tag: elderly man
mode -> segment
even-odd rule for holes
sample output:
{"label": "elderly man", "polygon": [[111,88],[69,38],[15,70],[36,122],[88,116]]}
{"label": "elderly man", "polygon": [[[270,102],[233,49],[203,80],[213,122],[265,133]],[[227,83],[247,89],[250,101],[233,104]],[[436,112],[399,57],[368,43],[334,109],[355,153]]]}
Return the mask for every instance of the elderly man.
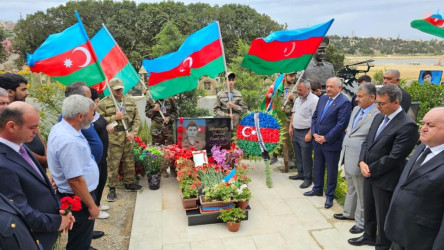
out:
{"label": "elderly man", "polygon": [[86,129],[90,126],[94,116],[94,110],[95,104],[91,99],[80,95],[72,95],[64,99],[62,106],[62,111],[63,119],[52,128],[48,138],[48,163],[50,171],[54,181],[58,188],[58,194],[60,198],[76,195],[82,199],[82,207],[80,211],[73,211],[76,221],[73,228],[69,233],[66,249],[89,249],[92,238],[92,233],[94,225],[95,219],[99,216],[100,210],[95,203],[95,190],[98,184],[99,176],[99,172],[97,164],[93,157],[87,141],[80,131],[82,129]]}
{"label": "elderly man", "polygon": [[362,144],[359,160],[359,166],[362,174],[365,178],[364,183],[364,234],[360,237],[349,239],[348,242],[353,245],[376,245],[376,249],[389,249],[391,245],[390,240],[386,237],[384,229],[384,224],[392,196],[406,162],[406,158],[410,153],[414,147],[419,137],[416,122],[406,114],[400,106],[400,102],[402,93],[399,87],[392,84],[382,86],[378,91],[376,99],[377,107],[380,113],[375,116],[365,140]]}
{"label": "elderly man", "polygon": [[324,60],[326,53],[326,48],[329,43],[329,39],[326,37],[324,37],[315,54],[305,70],[304,74],[303,79],[307,80],[311,82],[317,82],[321,84],[323,89],[326,85],[326,81],[330,78],[335,76],[334,66],[330,63],[325,61]]}
{"label": "elderly man", "polygon": [[363,232],[364,224],[364,212],[363,207],[364,203],[363,191],[364,181],[364,177],[358,168],[359,156],[361,150],[361,146],[369,132],[370,126],[376,114],[379,113],[375,103],[376,97],[376,87],[370,83],[364,83],[358,87],[356,94],[356,99],[358,106],[354,108],[348,125],[346,134],[343,142],[341,154],[342,161],[339,162],[344,164],[345,174],[347,186],[347,194],[344,205],[344,210],[342,214],[334,214],[334,218],[341,220],[351,219],[355,218],[355,224],[350,230],[351,233],[355,234]]}
{"label": "elderly man", "polygon": [[9,98],[10,102],[17,101],[25,101],[26,98],[29,94],[27,87],[27,85],[28,81],[22,76],[18,74],[8,73],[3,73],[5,74],[0,74],[0,87],[3,88],[8,91],[9,95]]}
{"label": "elderly man", "polygon": [[50,250],[55,243],[58,235],[58,231],[69,229],[74,219],[71,215],[65,216],[61,216],[59,210],[59,199],[55,194],[51,184],[44,171],[36,159],[34,158],[29,150],[23,143],[31,141],[34,135],[38,133],[38,127],[40,123],[39,111],[29,104],[19,101],[11,104],[0,112],[0,192],[8,198],[20,211],[24,216],[27,223],[31,228],[41,246],[45,249]]}
{"label": "elderly man", "polygon": [[9,95],[7,91],[5,89],[1,88],[0,89],[0,110],[1,110],[7,106],[10,102],[9,99]]}
{"label": "elderly man", "polygon": [[402,92],[402,96],[400,100],[400,104],[403,110],[407,113],[411,105],[411,98],[410,94],[399,86],[400,78],[400,73],[398,70],[394,69],[388,69],[384,74],[383,79],[383,83],[384,85],[389,84],[393,84],[399,87]]}
{"label": "elderly man", "polygon": [[309,82],[301,81],[297,86],[297,92],[298,96],[296,100],[295,100],[289,125],[289,134],[292,138],[292,142],[295,155],[297,170],[298,168],[298,175],[294,176],[289,176],[290,179],[297,180],[305,180],[300,186],[300,188],[306,188],[310,186],[312,182],[312,170],[313,166],[312,153],[313,149],[311,127],[313,112],[314,114],[319,98],[311,92],[311,87]]}
{"label": "elderly man", "polygon": [[[124,86],[122,80],[118,78],[112,78],[109,83],[113,94],[117,102],[118,110],[111,96],[107,96],[100,101],[98,111],[108,123],[107,128],[109,135],[109,143],[107,163],[108,163],[108,180],[109,192],[107,196],[107,201],[112,202],[117,199],[116,188],[118,184],[118,171],[120,162],[122,161],[124,174],[124,183],[126,191],[139,191],[144,188],[136,183],[134,155],[132,151],[133,147],[134,137],[138,132],[140,125],[140,118],[137,109],[136,102],[129,96],[123,94]],[[123,124],[123,120],[127,127],[125,131]]]}
{"label": "elderly man", "polygon": [[444,107],[439,107],[431,110],[424,116],[420,133],[420,139],[422,143],[414,153],[405,167],[400,178],[393,195],[385,223],[385,231],[387,236],[392,242],[392,249],[412,249],[416,250],[425,249],[444,249],[444,202],[443,198],[444,194],[444,187],[442,183],[444,179]]}
{"label": "elderly man", "polygon": [[305,196],[322,196],[324,184],[324,180],[325,166],[327,166],[327,184],[325,208],[330,208],[333,204],[334,193],[336,188],[337,180],[338,165],[343,139],[345,135],[345,130],[350,118],[351,110],[351,106],[350,102],[344,95],[339,92],[342,90],[342,83],[339,78],[334,77],[327,80],[326,87],[326,94],[319,98],[317,106],[312,118],[311,131],[314,139],[313,143],[314,149],[314,185],[311,191],[304,193]]}

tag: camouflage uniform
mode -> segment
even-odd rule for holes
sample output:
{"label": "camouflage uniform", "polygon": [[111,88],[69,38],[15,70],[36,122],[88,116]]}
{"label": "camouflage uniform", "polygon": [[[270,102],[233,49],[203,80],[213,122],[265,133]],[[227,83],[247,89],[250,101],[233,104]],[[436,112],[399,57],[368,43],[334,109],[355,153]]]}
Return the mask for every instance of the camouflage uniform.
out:
{"label": "camouflage uniform", "polygon": [[205,140],[198,137],[196,137],[194,143],[193,143],[188,140],[188,138],[184,139],[183,139],[182,143],[182,147],[185,148],[189,148],[194,147],[196,151],[197,150],[204,150],[206,145],[206,144]]}
{"label": "camouflage uniform", "polygon": [[326,81],[330,78],[335,76],[335,73],[334,68],[332,64],[326,61],[318,62],[313,58],[312,59],[306,69],[304,74],[303,79],[307,80],[310,82],[319,82],[323,88],[324,89],[325,89]]}
{"label": "camouflage uniform", "polygon": [[[233,121],[233,131],[235,131],[240,121],[240,116],[244,110],[245,109],[245,105],[243,102],[242,98],[242,94],[237,90],[233,89],[231,93],[232,95],[232,101],[234,104],[234,106],[232,110],[233,116],[234,114]],[[217,100],[214,107],[214,113],[216,117],[228,117],[230,113],[230,109],[228,103],[228,92],[225,90],[221,90],[217,95]]]}
{"label": "camouflage uniform", "polygon": [[[283,105],[286,99],[288,94],[291,93],[293,94],[293,100],[288,99],[288,100],[284,107],[283,106],[283,111],[285,115],[285,120],[282,121],[282,125],[284,129],[285,133],[284,134],[284,138],[282,150],[284,162],[284,172],[288,172],[289,168],[289,155],[292,155],[292,150],[293,152],[291,137],[289,134],[288,130],[289,124],[291,118],[293,105],[294,105],[294,101],[297,97],[298,96],[296,90],[296,88],[294,88],[295,84],[292,84],[288,85],[284,85],[283,93],[279,96],[281,104],[282,105]],[[278,107],[282,109],[282,106]]]}
{"label": "camouflage uniform", "polygon": [[[107,161],[108,163],[108,186],[113,189],[118,183],[118,172],[120,161],[122,161],[124,174],[124,184],[132,184],[136,182],[135,173],[135,165],[134,156],[132,151],[133,147],[133,142],[129,142],[126,138],[126,134],[121,120],[119,120],[114,128],[114,132],[109,133],[109,144]],[[128,128],[128,132],[137,135],[140,125],[140,119],[137,109],[136,102],[130,96],[126,95],[122,97],[123,101],[123,107],[126,112],[126,115],[124,111],[124,119]],[[107,124],[113,123],[115,120],[116,108],[111,96],[107,96],[100,101],[98,111],[104,118],[107,122]],[[122,100],[117,100],[117,104],[122,104]]]}
{"label": "camouflage uniform", "polygon": [[[169,98],[157,100],[155,101],[150,98],[147,101],[145,109],[146,116],[152,120],[151,127],[152,144],[164,145],[168,145],[173,144],[173,125],[175,120],[178,116],[178,111],[177,106],[173,98],[169,96]],[[154,111],[155,104],[159,104],[161,107],[165,105],[164,117],[169,119],[168,125],[163,123],[163,119],[159,111]]]}

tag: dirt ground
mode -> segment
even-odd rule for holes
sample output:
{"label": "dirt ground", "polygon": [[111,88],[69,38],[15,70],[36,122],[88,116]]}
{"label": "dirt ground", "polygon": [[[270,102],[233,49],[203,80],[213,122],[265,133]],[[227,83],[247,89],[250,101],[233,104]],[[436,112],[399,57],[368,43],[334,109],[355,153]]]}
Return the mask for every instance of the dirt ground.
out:
{"label": "dirt ground", "polygon": [[[105,187],[101,203],[103,205],[107,205],[111,208],[107,211],[110,215],[110,217],[106,219],[96,219],[94,230],[99,231],[104,231],[105,235],[101,238],[93,240],[91,246],[97,249],[120,249],[124,250],[128,249],[131,232],[134,211],[137,192],[126,192],[122,184],[122,186],[116,189],[117,193],[117,200],[114,202],[109,202],[105,200],[108,193],[108,188]],[[67,234],[63,234],[61,241],[61,249],[64,249],[67,239]]]}

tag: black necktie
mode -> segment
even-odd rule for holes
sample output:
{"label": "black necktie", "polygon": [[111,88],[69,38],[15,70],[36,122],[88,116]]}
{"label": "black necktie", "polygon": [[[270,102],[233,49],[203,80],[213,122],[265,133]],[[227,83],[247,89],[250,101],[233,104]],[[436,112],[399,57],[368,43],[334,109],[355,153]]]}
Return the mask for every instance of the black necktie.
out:
{"label": "black necktie", "polygon": [[417,170],[419,169],[419,168],[422,164],[426,158],[429,153],[431,153],[431,152],[430,148],[427,147],[422,153],[420,157],[418,157],[418,158],[412,167],[412,168],[410,172],[410,174],[411,174]]}

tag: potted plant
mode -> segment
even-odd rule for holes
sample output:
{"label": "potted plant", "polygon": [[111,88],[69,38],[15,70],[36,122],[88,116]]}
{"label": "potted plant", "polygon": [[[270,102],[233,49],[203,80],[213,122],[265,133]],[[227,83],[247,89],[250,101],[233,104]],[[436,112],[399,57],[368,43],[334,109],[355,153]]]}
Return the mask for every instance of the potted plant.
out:
{"label": "potted plant", "polygon": [[236,189],[233,195],[233,199],[237,202],[237,206],[242,209],[246,209],[248,207],[249,201],[252,196],[251,192],[247,186],[246,184],[242,184],[238,189]]}
{"label": "potted plant", "polygon": [[221,182],[211,187],[204,189],[205,195],[199,196],[201,207],[201,212],[216,212],[222,209],[228,209],[233,207],[234,201],[232,198],[234,189],[230,183]]}
{"label": "potted plant", "polygon": [[198,191],[197,186],[196,184],[192,184],[190,185],[185,185],[181,192],[182,196],[182,200],[183,206],[185,210],[197,209]]}
{"label": "potted plant", "polygon": [[220,210],[220,214],[217,219],[221,219],[224,222],[226,222],[229,231],[233,232],[237,232],[239,230],[241,221],[245,218],[246,218],[245,211],[240,208],[232,208],[228,210],[224,209],[225,210]]}
{"label": "potted plant", "polygon": [[155,147],[147,147],[143,142],[139,142],[136,137],[136,143],[133,152],[135,156],[137,161],[142,165],[142,168],[145,173],[147,177],[149,188],[152,190],[156,190],[160,188],[161,172],[165,166],[165,159],[161,150]]}

